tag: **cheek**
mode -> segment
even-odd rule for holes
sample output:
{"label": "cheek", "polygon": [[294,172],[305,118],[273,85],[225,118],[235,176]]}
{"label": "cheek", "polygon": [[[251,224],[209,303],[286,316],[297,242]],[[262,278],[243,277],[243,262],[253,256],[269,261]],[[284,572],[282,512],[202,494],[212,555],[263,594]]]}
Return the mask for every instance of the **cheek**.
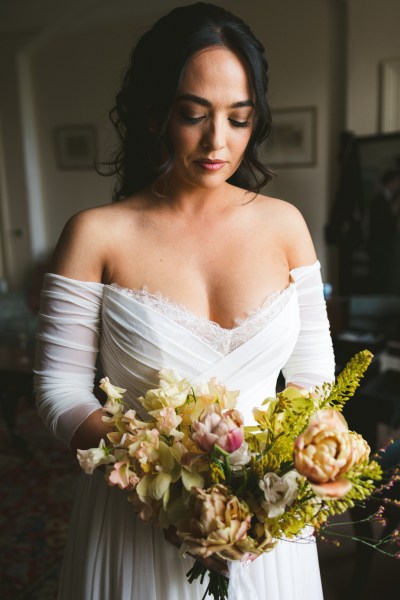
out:
{"label": "cheek", "polygon": [[236,153],[237,152],[242,157],[245,152],[250,140],[251,135],[251,131],[247,131],[241,132],[240,131],[240,135],[237,135],[232,141],[232,147]]}
{"label": "cheek", "polygon": [[169,136],[176,154],[183,154],[191,149],[195,147],[198,142],[198,134],[194,128],[182,127],[176,126],[170,129]]}

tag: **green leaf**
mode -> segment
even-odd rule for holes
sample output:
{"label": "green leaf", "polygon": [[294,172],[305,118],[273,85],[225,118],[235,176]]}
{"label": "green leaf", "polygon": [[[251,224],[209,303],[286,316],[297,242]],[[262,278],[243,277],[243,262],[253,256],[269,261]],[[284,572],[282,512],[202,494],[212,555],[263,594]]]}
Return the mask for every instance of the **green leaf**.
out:
{"label": "green leaf", "polygon": [[190,491],[192,487],[199,487],[204,488],[204,478],[198,473],[192,472],[185,468],[182,468],[182,482],[186,490]]}
{"label": "green leaf", "polygon": [[153,481],[150,482],[148,489],[150,497],[157,500],[162,499],[167,490],[171,482],[171,474],[162,472],[152,477],[153,477]]}

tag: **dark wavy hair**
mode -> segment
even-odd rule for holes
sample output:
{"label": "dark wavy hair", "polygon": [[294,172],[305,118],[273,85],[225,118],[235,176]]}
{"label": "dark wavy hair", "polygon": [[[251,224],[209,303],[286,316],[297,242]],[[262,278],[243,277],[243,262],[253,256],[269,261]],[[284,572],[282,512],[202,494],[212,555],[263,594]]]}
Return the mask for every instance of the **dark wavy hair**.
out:
{"label": "dark wavy hair", "polygon": [[[259,159],[257,151],[270,132],[271,124],[271,111],[267,100],[268,80],[268,65],[264,55],[264,48],[244,22],[223,8],[200,2],[187,6],[176,8],[160,19],[140,39],[132,53],[130,64],[123,80],[122,87],[116,97],[116,104],[110,112],[110,118],[117,132],[120,142],[120,147],[114,159],[102,164],[110,167],[104,175],[117,175],[117,182],[112,200],[119,200],[141,190],[159,180],[164,180],[174,165],[174,150],[167,134],[167,127],[182,72],[188,60],[198,51],[213,46],[223,46],[234,52],[244,62],[255,98],[255,112],[254,123],[250,139],[240,166],[228,181],[232,184],[257,193],[271,178],[273,174]],[[152,133],[149,124],[150,118],[157,123],[157,131]]]}

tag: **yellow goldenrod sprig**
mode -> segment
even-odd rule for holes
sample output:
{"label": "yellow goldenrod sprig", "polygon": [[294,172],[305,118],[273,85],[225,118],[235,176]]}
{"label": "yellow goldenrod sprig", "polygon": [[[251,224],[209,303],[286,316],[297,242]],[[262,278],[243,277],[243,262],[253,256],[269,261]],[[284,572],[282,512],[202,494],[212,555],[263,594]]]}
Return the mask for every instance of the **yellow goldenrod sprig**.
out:
{"label": "yellow goldenrod sprig", "polygon": [[341,411],[347,400],[353,396],[360,383],[361,380],[373,357],[372,353],[368,350],[363,350],[357,354],[350,360],[337,378],[336,384],[333,385],[330,393],[321,405],[321,408],[334,408]]}

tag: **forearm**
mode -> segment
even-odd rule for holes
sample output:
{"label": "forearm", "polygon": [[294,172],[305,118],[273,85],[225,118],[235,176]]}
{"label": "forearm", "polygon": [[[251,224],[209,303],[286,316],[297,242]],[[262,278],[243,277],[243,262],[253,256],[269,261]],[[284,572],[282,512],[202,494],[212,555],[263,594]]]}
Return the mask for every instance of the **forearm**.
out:
{"label": "forearm", "polygon": [[101,439],[105,439],[108,433],[112,430],[110,426],[102,421],[104,413],[103,409],[99,409],[88,416],[82,424],[78,427],[73,436],[71,442],[70,447],[72,451],[76,451],[78,449],[86,449],[98,446]]}

